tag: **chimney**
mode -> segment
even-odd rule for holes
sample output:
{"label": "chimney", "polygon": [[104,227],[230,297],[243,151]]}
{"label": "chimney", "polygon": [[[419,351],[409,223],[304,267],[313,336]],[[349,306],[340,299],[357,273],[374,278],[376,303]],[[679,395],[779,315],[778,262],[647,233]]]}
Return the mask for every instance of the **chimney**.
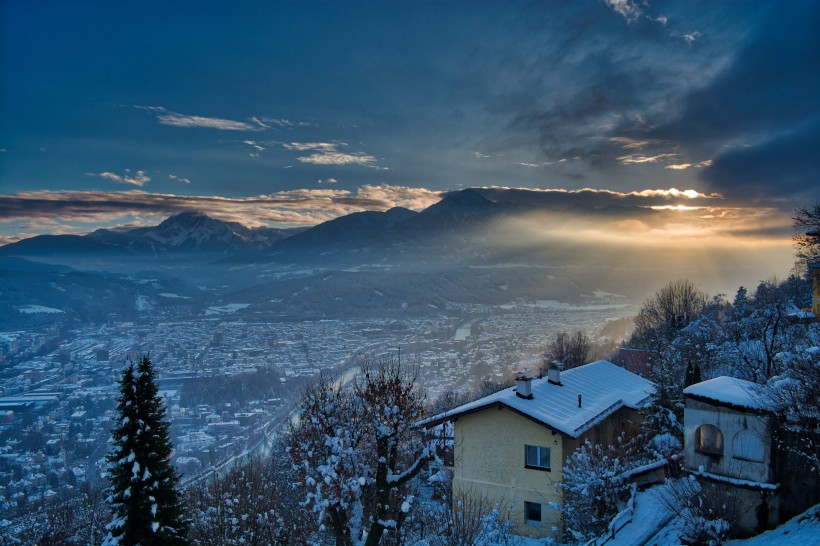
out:
{"label": "chimney", "polygon": [[533,399],[531,387],[533,376],[530,370],[527,369],[520,371],[516,374],[516,395],[525,399]]}
{"label": "chimney", "polygon": [[557,385],[562,386],[560,379],[560,370],[564,367],[562,363],[556,360],[557,361],[552,361],[549,365],[547,374],[548,382]]}

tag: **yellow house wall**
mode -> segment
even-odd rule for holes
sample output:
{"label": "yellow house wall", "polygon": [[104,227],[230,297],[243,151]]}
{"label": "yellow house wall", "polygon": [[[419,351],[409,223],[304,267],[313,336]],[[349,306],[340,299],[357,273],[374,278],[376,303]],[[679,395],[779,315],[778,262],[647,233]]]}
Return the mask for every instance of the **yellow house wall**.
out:
{"label": "yellow house wall", "polygon": [[[510,410],[492,407],[479,412],[461,416],[455,423],[453,499],[457,500],[460,492],[483,496],[500,505],[509,519],[515,526],[515,533],[533,537],[555,536],[553,528],[560,526],[560,513],[548,507],[550,502],[561,503],[561,495],[556,486],[562,479],[562,462],[588,438],[593,443],[611,444],[621,432],[634,433],[639,426],[640,417],[637,411],[624,407],[576,440],[557,432],[553,434],[551,430]],[[551,448],[551,471],[525,468],[525,445],[537,445]],[[524,502],[542,503],[542,523],[540,527],[527,524],[524,515]]]}
{"label": "yellow house wall", "polygon": [[[549,429],[507,409],[490,408],[479,412],[460,417],[455,423],[455,433],[453,495],[455,500],[461,492],[486,496],[491,502],[500,504],[507,518],[515,525],[517,534],[535,537],[553,536],[552,527],[561,523],[558,512],[549,508],[547,503],[560,501],[561,497],[554,484],[561,480],[562,434],[553,434]],[[551,448],[551,471],[538,470],[525,468],[525,445],[535,445]],[[542,503],[542,523],[540,527],[527,524],[524,518],[524,502]]]}

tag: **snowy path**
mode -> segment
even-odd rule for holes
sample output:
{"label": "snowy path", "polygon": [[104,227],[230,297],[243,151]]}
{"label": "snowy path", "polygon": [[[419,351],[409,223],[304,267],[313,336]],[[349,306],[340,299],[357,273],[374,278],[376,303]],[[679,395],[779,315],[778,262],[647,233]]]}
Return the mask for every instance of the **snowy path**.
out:
{"label": "snowy path", "polygon": [[640,546],[645,544],[657,534],[674,516],[668,509],[660,498],[666,487],[662,485],[653,487],[638,494],[636,498],[636,508],[632,521],[617,533],[615,538],[605,543],[608,546]]}

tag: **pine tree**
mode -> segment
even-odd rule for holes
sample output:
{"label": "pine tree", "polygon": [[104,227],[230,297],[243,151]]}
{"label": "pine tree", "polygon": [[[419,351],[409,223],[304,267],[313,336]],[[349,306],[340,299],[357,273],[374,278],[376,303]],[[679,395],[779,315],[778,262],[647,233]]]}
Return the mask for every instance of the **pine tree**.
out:
{"label": "pine tree", "polygon": [[153,366],[148,356],[142,356],[136,369],[130,362],[123,372],[120,382],[120,397],[118,403],[118,418],[112,431],[113,448],[107,456],[109,480],[111,484],[109,499],[113,517],[107,528],[106,545],[186,545],[188,525],[184,518],[181,497],[177,489],[179,478],[169,461],[172,451],[164,405],[155,382]]}

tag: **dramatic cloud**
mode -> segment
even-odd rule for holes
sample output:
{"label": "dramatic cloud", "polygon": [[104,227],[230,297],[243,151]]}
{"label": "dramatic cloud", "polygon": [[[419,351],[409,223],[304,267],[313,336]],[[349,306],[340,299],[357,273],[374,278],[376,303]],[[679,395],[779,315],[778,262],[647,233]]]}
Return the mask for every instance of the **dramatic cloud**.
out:
{"label": "dramatic cloud", "polygon": [[102,225],[121,224],[136,216],[142,218],[143,223],[154,223],[176,212],[194,209],[220,219],[236,221],[249,226],[272,225],[312,225],[344,215],[365,210],[387,210],[396,206],[420,210],[438,201],[442,194],[427,189],[385,185],[363,185],[354,192],[334,189],[295,189],[256,197],[234,198],[151,193],[139,190],[116,192],[72,191],[50,191],[24,192],[12,195],[0,195],[0,224],[15,223],[19,230],[22,222],[52,222],[49,229],[41,232],[56,232],[57,227],[61,227],[61,232],[74,232],[94,229]]}
{"label": "dramatic cloud", "polygon": [[[556,161],[550,161],[538,163],[516,162],[516,164],[526,167],[533,168],[539,168],[548,166],[555,165],[567,162],[568,160],[567,158],[563,158]],[[579,159],[579,157],[575,157],[571,159]]]}
{"label": "dramatic cloud", "polygon": [[259,131],[265,129],[262,127],[242,122],[218,118],[211,118],[199,116],[192,116],[170,113],[158,116],[158,120],[161,124],[179,127],[193,127],[208,128],[229,131]]}
{"label": "dramatic cloud", "polygon": [[[424,188],[388,185],[362,185],[354,191],[328,188],[301,188],[252,197],[234,198],[151,193],[139,190],[118,192],[58,191],[25,192],[0,197],[0,223],[27,221],[32,222],[58,222],[62,224],[123,222],[126,217],[137,215],[155,221],[178,211],[195,209],[216,217],[251,225],[312,225],[346,214],[366,210],[385,210],[398,206],[420,211],[441,200],[442,193]],[[757,210],[756,206],[728,203],[720,195],[700,193],[694,190],[659,189],[628,193],[596,189],[568,190],[561,189],[541,190],[490,187],[477,190],[491,200],[557,210],[585,210],[594,215],[603,210],[606,217],[612,216],[642,218],[653,208],[680,211],[697,210],[699,215],[721,219],[730,214],[725,211]]]}
{"label": "dramatic cloud", "polygon": [[251,120],[260,124],[264,123],[269,124],[280,127],[308,127],[315,126],[315,124],[310,122],[304,121],[292,121],[287,119],[281,118],[262,117],[261,121],[256,118],[250,118]]}
{"label": "dramatic cloud", "polygon": [[363,153],[348,153],[339,151],[339,148],[349,146],[346,142],[303,142],[281,143],[282,147],[288,150],[292,150],[301,152],[310,151],[315,151],[317,152],[306,156],[300,156],[296,158],[299,162],[317,165],[356,165],[365,166],[382,170],[384,169],[376,165],[378,159],[371,155]]}
{"label": "dramatic cloud", "polygon": [[820,50],[820,5],[815,2],[790,2],[785,4],[769,3],[752,15],[754,25],[734,54],[713,77],[704,79],[705,84],[694,88],[680,100],[673,110],[677,114],[674,118],[651,129],[649,136],[679,143],[687,157],[708,157],[714,160],[699,175],[717,191],[727,194],[754,195],[809,196],[820,178],[820,156],[816,153],[820,143],[820,75],[816,52]]}
{"label": "dramatic cloud", "polygon": [[657,139],[646,139],[640,140],[628,137],[620,136],[611,137],[607,140],[614,143],[620,144],[623,149],[634,150],[642,150],[648,147],[655,147],[664,144],[664,141]]}
{"label": "dramatic cloud", "polygon": [[628,0],[602,0],[617,13],[625,18],[628,22],[632,22],[638,19],[642,14],[642,12],[635,2]]}
{"label": "dramatic cloud", "polygon": [[119,175],[111,172],[91,173],[86,173],[87,176],[92,176],[102,178],[116,182],[142,187],[152,179],[146,175],[144,171],[140,170],[133,174],[132,175],[130,169],[126,169],[123,175]]}
{"label": "dramatic cloud", "polygon": [[313,154],[309,156],[297,157],[297,161],[319,165],[344,165],[355,164],[365,166],[374,166],[377,160],[373,156],[361,153],[357,154],[350,154],[339,152],[324,152]]}
{"label": "dramatic cloud", "polygon": [[323,189],[297,189],[279,192],[274,195],[284,197],[328,197],[332,198],[339,197],[346,197],[351,195],[351,192],[347,190]]}
{"label": "dramatic cloud", "polygon": [[388,185],[363,185],[358,190],[358,196],[363,198],[390,204],[390,208],[395,206],[399,206],[415,210],[421,210],[439,201],[442,196],[442,192],[432,191],[425,188]]}
{"label": "dramatic cloud", "polygon": [[616,159],[623,164],[633,164],[654,163],[674,159],[679,154],[669,153],[664,153],[653,156],[646,156],[642,154],[632,154],[619,157]]}
{"label": "dramatic cloud", "polygon": [[801,195],[808,199],[816,199],[818,195],[817,187],[820,178],[820,113],[804,124],[782,135],[753,146],[734,149],[719,155],[702,176],[717,189],[733,194],[740,194],[751,191],[755,194]]}
{"label": "dramatic cloud", "polygon": [[559,189],[535,190],[524,188],[487,187],[477,189],[481,194],[493,201],[561,211],[584,210],[593,215],[597,211],[616,211],[620,214],[636,216],[643,216],[645,211],[658,207],[673,208],[683,207],[705,209],[748,208],[753,210],[759,208],[757,204],[738,201],[730,202],[718,194],[705,194],[692,189],[680,190],[675,188],[665,189],[651,189],[629,192],[588,188],[575,190]]}
{"label": "dramatic cloud", "polygon": [[[421,185],[437,190],[491,185],[611,189],[621,193],[559,193],[541,196],[556,207],[589,206],[663,207],[664,214],[689,214],[683,207],[712,207],[718,217],[726,207],[745,208],[756,198],[787,211],[816,199],[820,168],[820,69],[820,3],[815,1],[699,2],[648,0],[594,0],[590,2],[459,2],[438,3],[392,2],[330,2],[319,11],[301,3],[260,2],[250,9],[240,3],[198,6],[196,21],[181,39],[179,22],[191,16],[185,4],[168,3],[160,10],[130,10],[115,2],[102,11],[91,3],[11,3],[2,31],[15,60],[4,66],[8,86],[2,117],[2,186],[9,199],[36,190],[131,189],[147,188],[212,195],[265,195],[265,205],[228,200],[225,211],[257,221],[310,224],[343,212],[398,205],[395,188],[382,198],[376,195],[385,189]],[[306,186],[350,189],[351,195],[283,197],[275,192]],[[673,186],[723,198],[631,195],[632,190]],[[52,31],[69,21],[77,36],[111,35],[104,40],[72,40]],[[134,54],[133,36],[150,35],[152,47]],[[132,210],[149,205],[152,214],[166,214],[160,204],[135,199]],[[405,198],[415,208],[429,198],[417,192]],[[198,203],[218,215],[216,200]],[[142,174],[123,172],[123,166],[140,166]],[[6,224],[5,236],[13,236],[16,225]],[[60,101],[53,101],[53,89],[61,89]],[[219,33],[200,32],[201,28],[221,28]],[[169,77],[188,67],[184,78]],[[181,196],[170,196],[172,210]]]}
{"label": "dramatic cloud", "polygon": [[190,179],[171,174],[169,177],[170,179],[185,185],[190,184]]}
{"label": "dramatic cloud", "polygon": [[685,170],[691,168],[698,168],[707,167],[712,165],[712,160],[706,160],[701,162],[695,163],[691,163],[671,164],[664,167],[665,169],[676,170]]}
{"label": "dramatic cloud", "polygon": [[317,150],[326,151],[335,151],[339,145],[347,145],[344,143],[336,143],[314,142],[298,143],[300,142],[292,142],[290,143],[282,143],[282,145],[285,149],[299,151]]}
{"label": "dramatic cloud", "polygon": [[262,151],[266,150],[266,148],[260,144],[255,141],[250,140],[246,140],[242,142],[249,146],[258,151]]}
{"label": "dramatic cloud", "polygon": [[136,106],[136,108],[150,111],[155,113],[160,124],[178,127],[191,128],[206,128],[227,131],[262,131],[269,127],[256,118],[251,118],[251,123],[220,118],[188,115],[178,113],[169,111],[162,107],[144,106]]}
{"label": "dramatic cloud", "polygon": [[[518,70],[496,64],[491,67],[502,75],[497,86],[489,86],[485,93],[495,99],[491,113],[496,116],[510,115],[502,133],[507,137],[494,148],[488,144],[472,148],[511,155],[538,142],[544,161],[530,155],[516,158],[518,163],[529,167],[550,165],[558,158],[582,157],[578,164],[562,166],[566,177],[576,173],[579,179],[605,180],[609,183],[625,183],[635,175],[617,171],[619,166],[654,162],[671,157],[662,154],[678,153],[677,140],[652,133],[654,127],[667,121],[678,113],[673,107],[695,87],[712,78],[730,54],[711,41],[703,45],[695,56],[681,40],[669,40],[669,31],[658,20],[640,12],[646,4],[639,2],[611,2],[608,7],[635,23],[627,25],[604,10],[575,7],[560,10],[550,22],[539,20],[547,37],[537,39],[543,47],[517,50],[517,44],[510,44],[514,51],[504,56],[504,62]],[[534,37],[523,35],[521,44]],[[523,59],[513,63],[513,53]]]}

